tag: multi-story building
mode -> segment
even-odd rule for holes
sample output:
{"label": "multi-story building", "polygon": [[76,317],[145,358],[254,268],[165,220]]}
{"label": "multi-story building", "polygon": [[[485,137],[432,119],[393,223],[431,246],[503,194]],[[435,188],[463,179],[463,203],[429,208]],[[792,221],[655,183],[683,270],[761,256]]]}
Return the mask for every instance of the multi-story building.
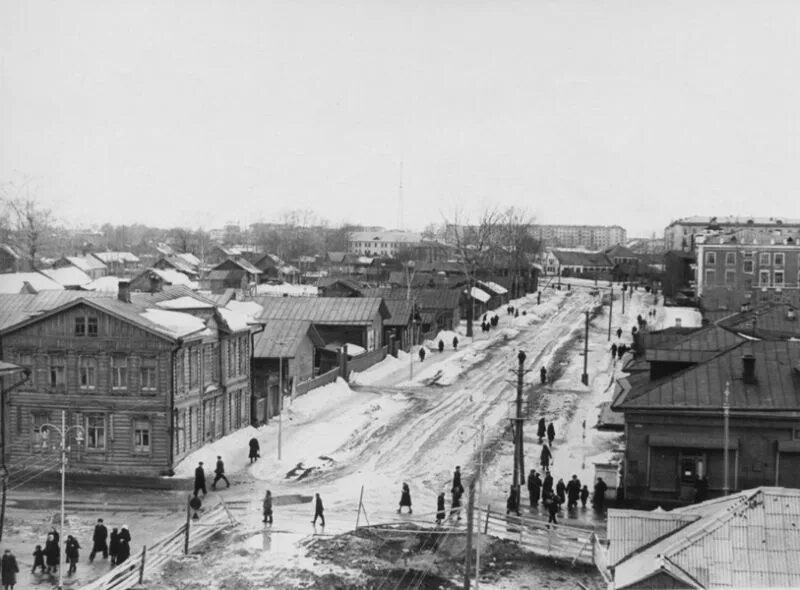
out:
{"label": "multi-story building", "polygon": [[756,231],[765,231],[778,230],[785,236],[794,236],[795,240],[800,234],[800,219],[792,219],[776,217],[767,218],[730,216],[721,217],[693,216],[672,221],[664,230],[664,246],[666,250],[674,250],[693,251],[698,236],[713,235],[722,231],[728,232],[746,229]]}
{"label": "multi-story building", "polygon": [[[0,333],[2,358],[32,370],[30,379],[7,396],[2,418],[5,422],[6,462],[19,465],[28,464],[42,468],[59,460],[51,447],[59,442],[43,436],[42,425],[59,424],[64,411],[67,424],[83,427],[83,442],[71,440],[70,472],[169,475],[180,459],[209,442],[250,424],[251,410],[250,374],[251,328],[244,317],[190,294],[189,289],[153,294],[133,293],[121,282],[118,296],[75,297],[58,306],[5,324]],[[12,310],[20,307],[20,302],[3,300]]]}
{"label": "multi-story building", "polygon": [[351,233],[348,237],[348,252],[355,254],[376,257],[395,257],[402,249],[409,249],[420,244],[422,238],[419,233],[402,231],[360,231]]}
{"label": "multi-story building", "polygon": [[531,227],[532,236],[548,247],[581,248],[589,250],[602,250],[620,244],[624,245],[627,241],[627,233],[625,229],[616,225],[609,226],[591,225],[535,225]]}
{"label": "multi-story building", "polygon": [[706,309],[723,309],[738,310],[742,303],[750,302],[781,301],[797,305],[800,292],[800,245],[795,235],[778,234],[776,230],[768,233],[743,230],[734,233],[709,237],[698,240],[696,246],[697,253],[696,272],[697,293]]}

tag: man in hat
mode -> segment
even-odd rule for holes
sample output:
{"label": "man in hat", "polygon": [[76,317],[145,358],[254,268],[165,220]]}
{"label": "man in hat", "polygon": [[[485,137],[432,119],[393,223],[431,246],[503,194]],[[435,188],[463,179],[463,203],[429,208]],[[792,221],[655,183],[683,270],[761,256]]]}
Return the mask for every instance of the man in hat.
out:
{"label": "man in hat", "polygon": [[205,472],[203,467],[203,463],[201,460],[195,470],[194,491],[194,495],[197,496],[198,492],[202,490],[204,497],[207,493],[206,486],[206,479]]}
{"label": "man in hat", "polygon": [[229,481],[227,479],[225,475],[224,463],[221,456],[217,456],[217,460],[215,470],[215,477],[212,484],[212,488],[216,489],[216,483],[221,479],[225,481],[226,487],[230,487]]}

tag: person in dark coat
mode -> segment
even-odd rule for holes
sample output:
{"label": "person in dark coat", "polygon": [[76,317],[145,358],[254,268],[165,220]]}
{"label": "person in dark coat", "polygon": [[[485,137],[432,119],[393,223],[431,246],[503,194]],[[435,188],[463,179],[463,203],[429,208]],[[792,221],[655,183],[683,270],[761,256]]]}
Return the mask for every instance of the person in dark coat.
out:
{"label": "person in dark coat", "polygon": [[539,419],[537,433],[539,439],[539,443],[542,443],[543,439],[546,435],[546,422],[544,417]]}
{"label": "person in dark coat", "polygon": [[461,497],[463,493],[463,488],[459,482],[459,486],[454,485],[451,491],[451,510],[449,516],[451,520],[455,515],[457,520],[461,520],[460,510],[461,504]]}
{"label": "person in dark coat", "polygon": [[265,497],[264,497],[262,506],[263,512],[263,522],[272,525],[273,523],[273,508],[272,495],[270,490],[266,490]]}
{"label": "person in dark coat", "polygon": [[102,553],[104,559],[108,557],[108,547],[107,543],[108,533],[107,529],[103,523],[103,519],[99,518],[95,526],[93,536],[93,546],[89,558],[90,564],[97,553]]}
{"label": "person in dark coat", "polygon": [[16,583],[16,576],[19,571],[18,564],[15,557],[10,549],[5,549],[4,553],[0,561],[0,576],[4,589],[5,590],[13,590]]}
{"label": "person in dark coat", "polygon": [[545,472],[549,472],[549,466],[552,458],[552,454],[548,445],[543,443],[540,458],[540,463],[542,468]]}
{"label": "person in dark coat", "polygon": [[459,341],[457,337],[458,336],[454,336],[453,341],[453,349],[456,350],[458,349],[458,345]]}
{"label": "person in dark coat", "polygon": [[443,340],[441,339],[439,339],[438,344],[438,349],[440,353],[443,353],[444,347],[445,346]]}
{"label": "person in dark coat", "polygon": [[540,481],[537,489],[537,474],[534,470],[530,470],[527,480],[527,487],[529,494],[530,502],[530,506],[533,507],[537,505],[538,503],[541,487]]}
{"label": "person in dark coat", "polygon": [[699,503],[705,501],[708,496],[708,480],[705,475],[702,477],[697,479],[695,485],[696,494],[695,495],[695,502]]}
{"label": "person in dark coat", "polygon": [[607,485],[602,478],[598,478],[598,480],[594,487],[593,505],[594,505],[596,509],[602,511],[604,507],[605,493],[607,489]]}
{"label": "person in dark coat", "polygon": [[441,525],[444,520],[446,516],[445,503],[445,493],[441,492],[437,497],[437,501],[436,524]]}
{"label": "person in dark coat", "polygon": [[509,494],[507,498],[507,510],[506,514],[514,513],[519,516],[518,502],[517,497],[517,486],[511,486]]}
{"label": "person in dark coat", "polygon": [[452,485],[453,489],[454,488],[458,487],[463,494],[464,489],[461,480],[461,475],[460,466],[456,466],[453,476]]}
{"label": "person in dark coat", "polygon": [[621,338],[622,333],[622,329],[620,328],[618,328],[616,332],[618,339]]}
{"label": "person in dark coat", "polygon": [[562,478],[559,479],[556,485],[556,494],[559,500],[559,504],[563,504],[566,500],[566,486]]}
{"label": "person in dark coat", "polygon": [[109,538],[109,545],[110,565],[112,566],[116,565],[119,553],[120,542],[118,528],[113,527]]}
{"label": "person in dark coat", "polygon": [[420,362],[423,362],[425,358],[426,355],[424,347],[420,346],[419,351],[418,349],[418,354]]}
{"label": "person in dark coat", "polygon": [[625,354],[628,350],[628,346],[625,344],[620,344],[617,350],[619,359],[622,359]]}
{"label": "person in dark coat", "polygon": [[401,513],[401,511],[404,506],[408,507],[409,514],[413,513],[412,508],[412,503],[410,494],[410,490],[408,484],[404,482],[402,485],[401,498],[399,503],[399,507],[396,513]]}
{"label": "person in dark coat", "polygon": [[321,526],[324,527],[325,525],[324,511],[324,507],[319,493],[315,493],[315,508],[314,519],[310,522],[316,526],[316,521],[319,517],[321,521]]}
{"label": "person in dark coat", "polygon": [[548,511],[549,518],[548,519],[548,529],[550,523],[557,525],[557,521],[556,516],[559,510],[559,505],[558,498],[550,492],[544,499],[544,504]]}
{"label": "person in dark coat", "polygon": [[44,550],[47,568],[46,573],[56,573],[58,570],[60,554],[60,548],[52,533],[50,533],[47,538]]}
{"label": "person in dark coat", "polygon": [[550,473],[546,473],[543,481],[542,488],[542,498],[544,499],[546,495],[552,495],[554,481],[552,476]]}
{"label": "person in dark coat", "polygon": [[212,488],[216,490],[216,484],[220,479],[224,480],[226,484],[226,488],[230,487],[230,484],[225,475],[224,463],[221,456],[217,456],[217,460],[215,470],[215,477],[212,483]]}
{"label": "person in dark coat", "polygon": [[251,463],[255,462],[260,456],[260,444],[257,438],[254,437],[249,440],[249,458]]}
{"label": "person in dark coat", "polygon": [[583,486],[580,492],[580,498],[582,506],[582,508],[585,508],[586,506],[587,501],[589,497],[590,493],[587,485],[583,485]]}
{"label": "person in dark coat", "polygon": [[66,560],[69,565],[67,575],[70,575],[76,572],[76,567],[79,557],[79,552],[80,546],[77,540],[71,535],[68,536],[65,542],[65,554]]}
{"label": "person in dark coat", "polygon": [[37,568],[41,568],[41,572],[44,573],[45,571],[45,555],[44,551],[40,545],[36,545],[35,549],[32,555],[34,559],[33,565],[31,573],[35,573]]}
{"label": "person in dark coat", "polygon": [[540,380],[541,384],[546,384],[547,382],[547,371],[546,367],[542,366],[540,370]]}
{"label": "person in dark coat", "polygon": [[195,469],[194,486],[194,495],[196,496],[200,490],[202,491],[204,496],[207,495],[206,484],[206,478],[205,473],[202,460],[198,465],[199,466]]}
{"label": "person in dark coat", "polygon": [[127,526],[128,525],[123,525],[119,533],[119,547],[117,557],[117,564],[124,563],[130,556],[130,549],[131,535]]}
{"label": "person in dark coat", "polygon": [[53,539],[56,544],[59,544],[60,540],[60,535],[58,531],[57,531],[55,527],[52,527],[50,532],[49,534],[53,536]]}
{"label": "person in dark coat", "polygon": [[548,441],[551,446],[555,437],[555,429],[553,424],[552,422],[548,425],[547,429],[547,433]]}
{"label": "person in dark coat", "polygon": [[611,348],[611,353],[612,359],[615,359],[617,354],[617,347],[616,343],[612,343]]}
{"label": "person in dark coat", "polygon": [[571,480],[567,484],[566,488],[567,492],[568,504],[568,508],[576,507],[580,496],[581,488],[581,483],[577,476],[578,475],[573,475]]}

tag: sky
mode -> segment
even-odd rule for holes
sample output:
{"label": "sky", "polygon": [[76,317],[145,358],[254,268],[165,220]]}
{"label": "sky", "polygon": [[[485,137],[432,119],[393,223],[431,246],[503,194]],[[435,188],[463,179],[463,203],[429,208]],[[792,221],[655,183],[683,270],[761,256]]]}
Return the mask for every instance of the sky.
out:
{"label": "sky", "polygon": [[290,209],[308,209],[334,225],[345,222],[413,229],[448,219],[474,220],[489,206],[524,208],[538,223],[621,224],[631,236],[661,234],[671,220],[690,215],[799,216],[800,1],[445,0],[268,0],[78,1],[4,0],[0,5],[0,184],[13,191],[24,183],[66,223],[81,226],[106,223],[214,228],[225,224],[277,220]]}

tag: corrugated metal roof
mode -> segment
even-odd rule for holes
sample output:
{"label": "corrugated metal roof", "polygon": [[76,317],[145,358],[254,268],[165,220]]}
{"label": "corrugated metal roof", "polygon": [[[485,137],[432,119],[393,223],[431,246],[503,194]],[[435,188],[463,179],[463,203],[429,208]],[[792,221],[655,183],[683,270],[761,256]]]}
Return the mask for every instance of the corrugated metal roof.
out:
{"label": "corrugated metal roof", "polygon": [[384,324],[387,326],[407,326],[413,310],[413,304],[411,301],[403,300],[383,300],[391,316],[384,320]]}
{"label": "corrugated metal roof", "polygon": [[84,256],[66,256],[65,259],[70,263],[80,269],[85,271],[100,270],[105,270],[107,267],[102,261],[90,255]]}
{"label": "corrugated metal roof", "polygon": [[370,297],[334,297],[312,298],[297,297],[293,298],[256,297],[252,298],[264,308],[259,320],[281,319],[294,320],[308,320],[316,324],[329,325],[340,325],[344,324],[361,325],[371,324],[377,313],[388,318],[388,311],[382,299]]}
{"label": "corrugated metal roof", "polygon": [[[732,410],[775,410],[779,409],[792,411],[800,409],[800,381],[792,373],[800,362],[800,342],[786,341],[751,341],[739,345],[711,359],[672,376],[668,379],[657,383],[653,387],[629,396],[619,405],[621,409],[656,408],[691,410],[719,410],[722,406],[725,384],[730,383],[730,402]],[[742,379],[743,369],[742,357],[748,353],[755,357],[755,384],[745,384]]]}
{"label": "corrugated metal roof", "polygon": [[87,285],[93,281],[90,276],[80,269],[74,266],[66,266],[60,268],[44,269],[40,271],[54,281],[65,287],[82,287]]}
{"label": "corrugated metal roof", "polygon": [[609,540],[613,540],[609,546],[609,564],[615,565],[635,551],[652,543],[698,519],[700,516],[693,514],[675,515],[659,509],[648,512],[637,510],[609,509],[607,515],[607,535]]}
{"label": "corrugated metal roof", "polygon": [[324,347],[324,342],[309,320],[268,320],[265,324],[263,331],[254,335],[254,358],[292,358],[296,355],[297,349],[305,337],[310,337],[315,346]]}
{"label": "corrugated metal roof", "polygon": [[[737,314],[719,321],[721,325],[733,331],[768,339],[795,338],[800,338],[800,312],[791,305],[780,303],[762,305],[752,311]],[[790,316],[790,309],[794,315],[794,320]]]}
{"label": "corrugated metal roof", "polygon": [[613,267],[613,263],[601,252],[589,252],[554,249],[552,252],[555,257],[561,266],[579,266],[602,267]]}
{"label": "corrugated metal roof", "polygon": [[29,288],[34,292],[50,290],[64,290],[63,286],[47,276],[38,272],[24,272],[22,273],[8,273],[0,274],[0,293],[8,294],[29,293]]}

